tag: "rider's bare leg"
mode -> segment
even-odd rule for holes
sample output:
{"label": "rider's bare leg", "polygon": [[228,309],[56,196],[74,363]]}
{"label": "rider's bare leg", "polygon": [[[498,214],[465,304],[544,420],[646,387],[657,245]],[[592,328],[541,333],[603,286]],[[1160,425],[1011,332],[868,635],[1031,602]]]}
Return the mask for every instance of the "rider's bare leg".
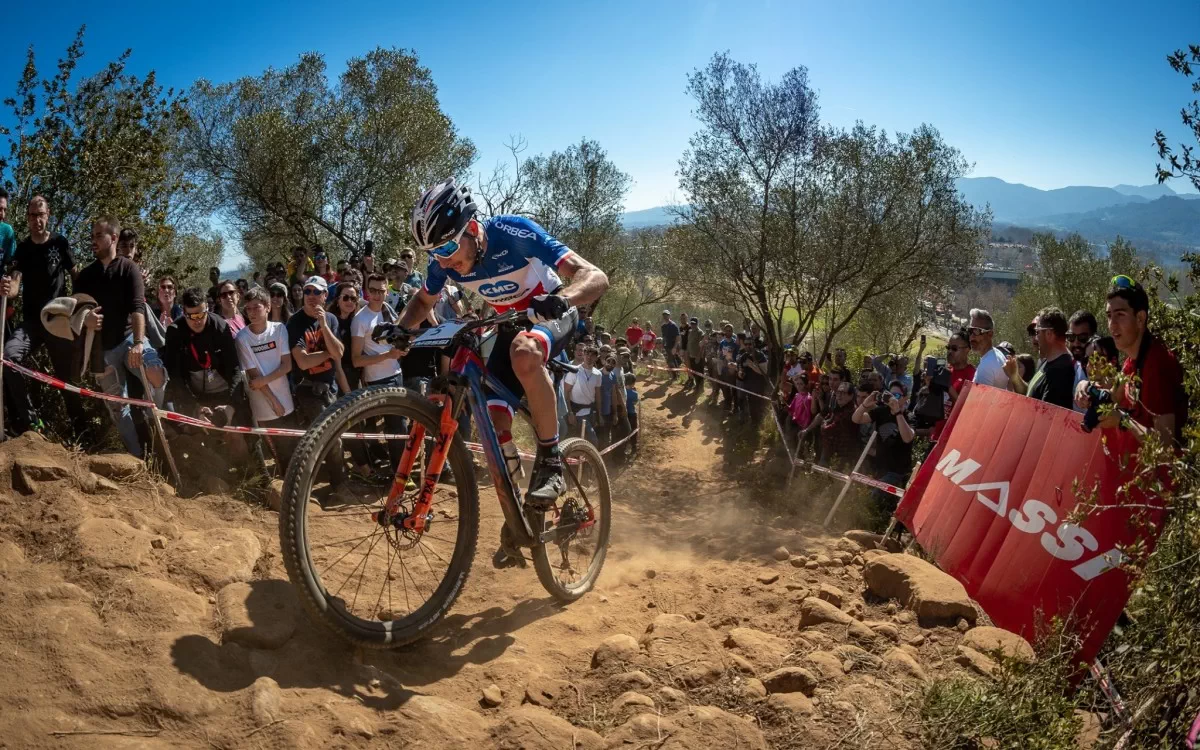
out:
{"label": "rider's bare leg", "polygon": [[538,439],[538,450],[527,498],[532,502],[547,505],[554,503],[564,490],[562,462],[558,447],[558,427],[557,402],[552,381],[545,365],[548,353],[548,343],[535,333],[526,333],[515,338],[510,348],[510,359],[514,373],[523,386]]}
{"label": "rider's bare leg", "polygon": [[510,348],[510,354],[513,371],[523,386],[539,442],[543,442],[556,439],[558,430],[557,403],[551,378],[545,366],[546,356],[543,342],[532,336],[516,336]]}

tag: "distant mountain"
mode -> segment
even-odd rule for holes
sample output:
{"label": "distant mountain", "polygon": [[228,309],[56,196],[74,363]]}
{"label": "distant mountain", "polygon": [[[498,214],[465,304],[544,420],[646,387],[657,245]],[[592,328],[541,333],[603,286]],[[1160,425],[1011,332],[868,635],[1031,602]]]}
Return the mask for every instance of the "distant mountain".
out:
{"label": "distant mountain", "polygon": [[1140,195],[1128,195],[1113,188],[1086,186],[1073,186],[1051,190],[1042,190],[1021,184],[1013,184],[994,177],[961,178],[956,182],[960,192],[977,208],[991,207],[994,220],[999,221],[1028,223],[1043,217],[1074,213],[1081,213],[1109,206],[1134,202],[1144,202],[1148,199]]}
{"label": "distant mountain", "polygon": [[1178,194],[1165,184],[1138,186],[1120,184],[1113,187],[1116,191],[1126,195],[1143,197],[1149,200],[1154,200],[1161,197],[1172,197]]}
{"label": "distant mountain", "polygon": [[622,222],[625,229],[630,230],[658,226],[666,226],[674,223],[676,217],[669,212],[669,206],[660,206],[642,210],[623,213]]}
{"label": "distant mountain", "polygon": [[1042,225],[1051,228],[1078,232],[1089,238],[1107,240],[1119,234],[1132,241],[1145,240],[1170,246],[1187,247],[1200,246],[1200,201],[1185,199],[1179,196],[1167,196],[1145,203],[1132,203],[1107,207],[1080,214],[1070,214],[1044,218]]}

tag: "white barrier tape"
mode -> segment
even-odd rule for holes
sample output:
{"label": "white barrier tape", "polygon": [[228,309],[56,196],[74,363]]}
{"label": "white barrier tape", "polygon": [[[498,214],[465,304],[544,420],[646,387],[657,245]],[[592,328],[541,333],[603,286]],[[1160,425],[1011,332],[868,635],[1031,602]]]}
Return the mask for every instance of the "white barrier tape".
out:
{"label": "white barrier tape", "polygon": [[[152,401],[118,396],[72,385],[52,376],[3,359],[3,366],[53,387],[85,397],[152,409],[159,416],[170,421],[209,430],[246,434],[294,437],[303,437],[306,431],[302,430],[279,428],[260,428],[237,426],[218,426],[206,421],[179,413],[159,408]],[[342,438],[353,439],[392,440],[407,440],[408,434],[392,434],[349,432],[343,433]]]}
{"label": "white barrier tape", "polygon": [[684,372],[696,375],[721,386],[731,388],[767,401],[775,401],[772,397],[766,396],[712,377],[704,373],[693,370],[687,367],[672,368],[647,365],[647,369],[674,372]]}
{"label": "white barrier tape", "polygon": [[[823,466],[796,458],[788,453],[788,457],[793,467],[803,468],[830,476],[843,482],[847,480],[884,491],[897,497],[903,497],[904,489],[870,477],[854,472],[848,475]],[[785,449],[787,448],[787,442],[782,425],[779,420],[778,414],[773,412],[777,429]],[[797,444],[797,455],[799,448]]]}
{"label": "white barrier tape", "polygon": [[[4,366],[55,388],[87,397],[151,409],[160,417],[169,421],[207,430],[241,434],[303,438],[307,431],[287,428],[269,428],[226,425],[218,426],[204,420],[160,408],[151,401],[112,395],[72,385],[52,376],[0,358]],[[386,440],[407,440],[409,436],[405,434],[346,432],[341,435],[341,439]],[[639,431],[639,427],[617,442],[599,452],[604,455],[614,450],[632,438]],[[477,454],[484,454],[482,443],[466,442],[467,448]],[[521,452],[522,459],[532,460],[537,457],[533,454]]]}

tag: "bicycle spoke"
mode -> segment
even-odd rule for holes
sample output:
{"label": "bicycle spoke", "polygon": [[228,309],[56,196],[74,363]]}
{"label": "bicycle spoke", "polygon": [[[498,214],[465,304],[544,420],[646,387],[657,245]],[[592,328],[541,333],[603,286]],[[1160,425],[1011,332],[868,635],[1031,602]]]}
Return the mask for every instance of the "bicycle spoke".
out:
{"label": "bicycle spoke", "polygon": [[322,549],[352,542],[368,539],[379,531],[377,529],[370,534],[331,542],[323,542],[318,545],[312,545],[313,549]]}
{"label": "bicycle spoke", "polygon": [[[377,598],[373,611],[377,616],[379,612],[379,606],[382,600],[385,588],[390,589],[390,582],[389,578],[391,573],[392,560],[395,550],[389,543],[388,548],[388,566],[381,585],[379,595]],[[390,610],[390,592],[389,594],[389,612]]]}
{"label": "bicycle spoke", "polygon": [[[360,546],[361,546],[366,539],[364,539],[357,544],[328,566],[320,571],[318,577],[323,578],[325,573]],[[366,537],[368,539],[378,533],[377,531]]]}
{"label": "bicycle spoke", "polygon": [[[367,562],[374,547],[378,544],[378,540],[375,540],[363,558],[363,562],[362,569],[359,576],[359,582],[356,587],[350,610],[353,610],[356,604],[358,595],[363,583],[367,569]],[[388,535],[384,534],[385,538]]]}

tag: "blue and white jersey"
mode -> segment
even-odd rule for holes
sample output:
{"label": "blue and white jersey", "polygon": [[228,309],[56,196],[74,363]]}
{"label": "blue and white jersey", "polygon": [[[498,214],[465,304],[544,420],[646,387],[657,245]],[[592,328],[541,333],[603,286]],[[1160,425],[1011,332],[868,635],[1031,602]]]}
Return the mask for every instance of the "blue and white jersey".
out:
{"label": "blue and white jersey", "polygon": [[489,219],[483,227],[487,240],[486,250],[472,271],[465,275],[443,267],[434,259],[430,260],[424,286],[426,292],[435,296],[439,295],[448,279],[478,293],[500,314],[512,309],[522,310],[528,308],[534,296],[556,291],[563,284],[556,270],[573,252],[533,221],[516,215],[501,215]]}

